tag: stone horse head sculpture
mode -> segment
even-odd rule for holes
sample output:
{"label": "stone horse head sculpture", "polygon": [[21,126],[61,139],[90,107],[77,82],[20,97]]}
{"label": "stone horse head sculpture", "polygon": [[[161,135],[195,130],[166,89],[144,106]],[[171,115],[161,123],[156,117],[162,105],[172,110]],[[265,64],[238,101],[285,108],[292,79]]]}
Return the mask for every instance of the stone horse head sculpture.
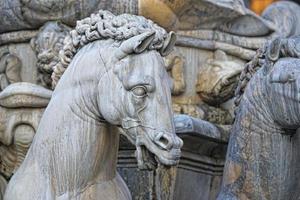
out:
{"label": "stone horse head sculpture", "polygon": [[116,16],[106,11],[101,11],[77,22],[76,28],[70,32],[70,36],[65,39],[65,44],[60,56],[62,60],[55,66],[53,76],[55,89],[49,104],[45,111],[33,142],[24,161],[8,185],[5,196],[5,200],[88,199],[102,199],[108,200],[131,199],[128,189],[116,171],[119,136],[117,129],[121,128],[126,136],[136,145],[138,165],[142,168],[152,168],[153,161],[147,163],[148,155],[154,156],[156,161],[164,165],[176,165],[179,161],[182,142],[175,134],[171,107],[170,86],[168,77],[162,57],[170,51],[175,41],[174,34],[167,34],[165,30],[143,17],[125,14]]}
{"label": "stone horse head sculpture", "polygon": [[255,199],[266,200],[299,199],[300,195],[300,173],[299,169],[300,165],[300,154],[299,149],[300,141],[300,137],[297,130],[300,126],[300,37],[288,39],[277,39],[259,51],[252,61],[248,63],[244,71],[242,72],[236,93],[238,108],[237,107],[236,118],[231,133],[224,172],[222,188],[218,198],[220,200]]}

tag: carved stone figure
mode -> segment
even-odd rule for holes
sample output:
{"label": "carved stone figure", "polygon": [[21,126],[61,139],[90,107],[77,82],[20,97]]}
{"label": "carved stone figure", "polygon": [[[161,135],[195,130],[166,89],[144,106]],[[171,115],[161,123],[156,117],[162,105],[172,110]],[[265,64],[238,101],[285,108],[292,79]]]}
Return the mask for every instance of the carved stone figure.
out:
{"label": "carved stone figure", "polygon": [[208,104],[213,105],[218,105],[228,100],[234,95],[234,91],[240,74],[243,69],[244,63],[236,61],[229,60],[227,56],[223,51],[217,50],[214,54],[214,59],[208,59],[206,64],[200,71],[198,77],[198,81],[196,87],[199,94],[202,100]]}
{"label": "carved stone figure", "polygon": [[45,107],[48,103],[51,96],[51,91],[36,85],[23,82],[25,83],[14,83],[5,88],[0,94],[0,167],[0,200],[3,197],[7,182],[22,163],[29,148],[37,128]]}
{"label": "carved stone figure", "polygon": [[189,114],[193,116],[198,116],[198,117],[202,116],[202,113],[199,113],[199,109],[194,105],[191,105],[188,99],[189,98],[186,98],[182,99],[181,95],[184,95],[184,93],[186,89],[186,76],[185,78],[186,62],[184,56],[176,49],[170,53],[164,60],[165,60],[166,68],[170,75],[172,82],[172,107],[175,113],[182,113]]}
{"label": "carved stone figure", "polygon": [[42,118],[33,142],[24,161],[9,183],[5,195],[4,200],[71,199],[130,199],[130,193],[121,178],[116,172],[116,167],[119,137],[117,127],[122,128],[124,133],[137,148],[136,154],[139,168],[152,168],[156,166],[156,162],[166,165],[176,165],[179,161],[182,142],[174,133],[173,115],[171,109],[170,84],[162,57],[170,52],[175,42],[175,37],[173,33],[167,34],[165,30],[143,17],[126,14],[116,16],[107,11],[100,11],[78,22],[76,27],[65,40],[60,62],[55,66],[53,75],[55,90]]}
{"label": "carved stone figure", "polygon": [[39,33],[36,37],[31,40],[31,44],[37,55],[37,66],[39,75],[38,76],[38,83],[47,88],[51,88],[52,82],[51,75],[53,71],[53,67],[59,62],[59,51],[62,50],[64,38],[69,34],[70,28],[60,23],[56,22],[48,22],[41,28]]}
{"label": "carved stone figure", "polygon": [[299,149],[300,139],[299,134],[297,130],[300,126],[300,106],[299,102],[300,66],[300,37],[288,39],[276,39],[269,45],[261,49],[251,62],[248,63],[245,69],[242,73],[236,93],[236,104],[239,104],[236,113],[236,118],[231,132],[225,166],[222,188],[218,198],[220,200],[253,199],[270,199],[274,200],[291,199],[298,199],[300,195],[299,188],[299,182],[300,174],[298,169],[300,165]]}
{"label": "carved stone figure", "polygon": [[40,27],[45,23],[49,21],[58,20],[66,24],[71,26],[75,26],[77,20],[81,19],[88,16],[93,13],[100,9],[107,9],[116,13],[122,13],[129,12],[127,13],[137,14],[138,11],[137,0],[127,0],[123,1],[117,0],[78,0],[74,1],[56,0],[4,0],[0,2],[0,12],[3,16],[0,20],[0,33],[7,32],[15,31],[32,29],[36,29]]}
{"label": "carved stone figure", "polygon": [[[189,0],[175,0],[171,1],[157,0],[143,0],[139,2],[139,14],[140,14],[156,21],[157,23],[170,30],[201,30],[203,37],[207,37],[214,38],[214,40],[222,41],[229,44],[231,43],[242,46],[251,44],[256,45],[262,41],[264,36],[267,36],[272,34],[286,36],[294,34],[300,31],[297,25],[300,19],[299,6],[295,3],[288,1],[283,1],[275,2],[264,11],[261,16],[259,16],[245,6],[243,0],[201,0],[197,1]],[[238,37],[243,37],[248,40],[237,40]],[[214,34],[204,34],[209,32]],[[208,42],[206,44],[209,49]]]}

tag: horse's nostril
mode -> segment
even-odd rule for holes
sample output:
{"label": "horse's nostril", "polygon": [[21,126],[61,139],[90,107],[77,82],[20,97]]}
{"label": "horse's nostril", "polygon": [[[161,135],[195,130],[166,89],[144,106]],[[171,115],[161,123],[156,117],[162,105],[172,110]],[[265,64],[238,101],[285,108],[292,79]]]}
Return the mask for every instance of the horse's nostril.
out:
{"label": "horse's nostril", "polygon": [[159,143],[160,141],[163,145],[168,146],[169,141],[164,137],[162,137],[159,139]]}
{"label": "horse's nostril", "polygon": [[168,138],[164,133],[159,133],[156,138],[156,142],[158,145],[164,149],[168,150],[172,148],[172,143],[170,138],[169,140],[169,136]]}

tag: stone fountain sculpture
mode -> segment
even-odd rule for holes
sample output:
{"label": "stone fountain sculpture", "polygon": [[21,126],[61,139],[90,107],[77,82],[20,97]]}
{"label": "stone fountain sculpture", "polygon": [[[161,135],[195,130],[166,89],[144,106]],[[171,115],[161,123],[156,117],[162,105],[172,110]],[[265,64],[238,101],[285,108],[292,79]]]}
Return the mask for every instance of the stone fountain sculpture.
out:
{"label": "stone fountain sculpture", "polygon": [[167,34],[165,30],[143,17],[126,14],[116,16],[107,11],[100,11],[89,17],[77,22],[77,26],[65,40],[60,62],[54,67],[53,80],[54,92],[41,120],[33,142],[24,161],[9,183],[5,195],[4,200],[75,199],[131,199],[129,191],[122,179],[116,172],[116,168],[119,136],[116,128],[124,129],[124,133],[137,148],[136,154],[139,167],[144,168],[154,168],[157,162],[166,165],[175,165],[179,162],[182,140],[175,135],[171,108],[170,85],[166,70],[161,56],[167,55],[172,49],[175,42],[175,37],[174,33]]}
{"label": "stone fountain sculpture", "polygon": [[[255,56],[255,51],[268,41],[278,36],[283,37],[288,37],[299,34],[298,26],[299,22],[299,5],[286,1],[279,1],[268,7],[260,17],[245,7],[242,0],[176,0],[172,1],[156,0],[83,0],[70,1],[54,0],[3,0],[0,4],[0,12],[2,17],[0,21],[0,71],[1,87],[5,93],[7,89],[18,98],[28,86],[32,91],[27,93],[32,99],[32,104],[36,104],[39,98],[44,93],[32,93],[41,90],[32,85],[15,84],[11,89],[8,85],[18,82],[29,82],[51,89],[51,75],[54,67],[60,61],[58,52],[63,48],[64,37],[69,34],[70,27],[74,27],[77,21],[100,9],[106,9],[115,14],[128,13],[146,16],[168,30],[177,31],[177,39],[175,51],[165,58],[167,69],[172,79],[172,101],[173,109],[176,113],[187,114],[175,116],[175,123],[176,133],[183,139],[185,144],[182,149],[182,155],[178,167],[170,174],[157,170],[153,171],[138,171],[134,152],[135,146],[129,146],[128,141],[121,137],[118,159],[118,169],[129,188],[133,199],[159,199],[161,193],[165,193],[165,188],[173,192],[172,197],[160,199],[171,199],[177,200],[188,199],[202,200],[215,199],[221,184],[227,143],[230,129],[234,120],[233,99],[239,76],[245,64]],[[9,155],[9,173],[0,170],[1,179],[4,184],[0,190],[4,191],[6,183],[16,171],[24,156],[17,156],[17,154],[6,154],[7,149],[14,149],[14,143],[4,144],[0,135],[0,147],[5,150],[0,152],[0,159]],[[27,107],[6,108],[0,103],[0,113],[11,118],[18,116],[26,116],[30,113],[41,113],[30,119],[32,124],[38,124],[41,116],[47,104],[40,107]],[[18,148],[23,152],[19,155],[25,155],[33,137],[29,136],[37,130],[25,128],[17,129],[17,144],[24,143],[26,148]],[[6,127],[5,120],[0,126]],[[16,134],[11,132],[11,139]],[[155,160],[150,162],[155,165]]]}

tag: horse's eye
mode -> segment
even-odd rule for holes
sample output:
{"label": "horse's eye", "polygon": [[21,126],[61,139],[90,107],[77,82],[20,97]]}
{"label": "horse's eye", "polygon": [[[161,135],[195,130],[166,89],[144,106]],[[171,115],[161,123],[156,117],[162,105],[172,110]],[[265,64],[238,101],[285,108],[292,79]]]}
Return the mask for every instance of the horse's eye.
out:
{"label": "horse's eye", "polygon": [[135,87],[131,90],[135,96],[142,97],[144,97],[147,93],[147,91],[145,87],[141,86],[137,86]]}

